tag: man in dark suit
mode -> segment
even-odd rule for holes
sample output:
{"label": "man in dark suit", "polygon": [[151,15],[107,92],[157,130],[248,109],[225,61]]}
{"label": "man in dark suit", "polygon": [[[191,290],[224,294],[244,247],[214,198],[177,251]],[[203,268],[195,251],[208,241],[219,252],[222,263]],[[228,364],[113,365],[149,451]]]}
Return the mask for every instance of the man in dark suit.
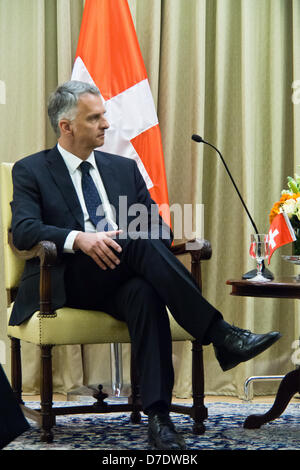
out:
{"label": "man in dark suit", "polygon": [[[12,232],[15,246],[19,249],[29,249],[38,242],[46,239],[56,243],[60,261],[53,271],[54,307],[69,306],[103,310],[127,323],[140,373],[140,384],[143,409],[149,417],[149,440],[155,448],[174,449],[186,448],[183,439],[176,431],[169,417],[169,413],[174,377],[172,363],[172,344],[166,305],[180,325],[204,344],[213,343],[220,366],[226,370],[257,355],[273,344],[281,336],[277,331],[259,335],[228,325],[219,312],[204,299],[190,274],[171,252],[172,233],[160,216],[134,160],[93,150],[103,145],[105,130],[109,127],[98,88],[81,82],[71,81],[59,87],[50,97],[48,111],[51,123],[58,137],[58,144],[53,148],[22,159],[15,164],[13,170]],[[9,324],[19,324],[38,309],[39,266],[36,260],[27,262]],[[138,204],[143,214],[138,227],[130,211],[134,204]]]}
{"label": "man in dark suit", "polygon": [[1,396],[0,405],[0,449],[4,448],[8,444],[27,430],[30,428],[29,424],[25,418],[10,386],[9,382],[0,363],[0,398]]}

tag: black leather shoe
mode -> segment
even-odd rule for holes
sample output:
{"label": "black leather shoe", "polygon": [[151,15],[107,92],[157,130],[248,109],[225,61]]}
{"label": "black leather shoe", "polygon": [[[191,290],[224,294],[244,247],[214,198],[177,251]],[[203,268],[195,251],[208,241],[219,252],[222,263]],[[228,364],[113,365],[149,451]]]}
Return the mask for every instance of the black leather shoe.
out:
{"label": "black leather shoe", "polygon": [[248,330],[244,330],[234,326],[229,326],[226,331],[224,337],[224,342],[218,346],[214,346],[216,356],[223,371],[226,371],[241,363],[253,358],[264,351],[277,341],[281,336],[281,334],[277,332],[270,332],[266,334],[254,334]]}
{"label": "black leather shoe", "polygon": [[176,431],[175,427],[170,418],[168,414],[157,413],[148,416],[148,440],[151,447],[155,449],[166,450],[181,450],[186,449],[186,446],[183,437]]}

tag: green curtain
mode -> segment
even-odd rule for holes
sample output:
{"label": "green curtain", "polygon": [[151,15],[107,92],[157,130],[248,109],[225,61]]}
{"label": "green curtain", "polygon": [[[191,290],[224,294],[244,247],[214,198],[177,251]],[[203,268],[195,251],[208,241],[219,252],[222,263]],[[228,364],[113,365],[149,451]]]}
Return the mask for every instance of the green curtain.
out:
{"label": "green curtain", "polygon": [[[268,213],[286,185],[286,177],[297,171],[300,155],[300,105],[292,101],[293,85],[300,77],[300,0],[150,0],[129,0],[161,127],[170,200],[170,204],[203,204],[204,214],[203,235],[212,242],[213,254],[211,261],[203,263],[204,296],[223,313],[228,321],[256,332],[279,330],[283,335],[282,339],[263,355],[224,374],[217,363],[212,346],[205,347],[206,394],[243,396],[244,381],[248,376],[284,374],[295,366],[290,359],[294,350],[291,343],[299,337],[299,305],[293,300],[238,298],[230,296],[230,287],[225,284],[227,279],[240,277],[255,266],[248,254],[252,227],[217,154],[210,148],[191,141],[191,134],[198,133],[221,150],[260,231],[265,233],[269,229]],[[0,0],[0,79],[6,86],[6,104],[0,104],[1,161],[15,161],[24,156],[54,144],[55,138],[46,119],[46,104],[49,93],[61,82],[69,79],[75,54],[84,0]],[[102,346],[54,348],[55,391],[65,391],[85,384],[110,382],[110,372],[100,366],[109,359],[109,348]],[[176,343],[173,348],[176,377],[174,393],[177,397],[189,397],[191,393],[191,352],[189,343]],[[39,382],[37,351],[25,344],[24,392],[36,392]],[[289,246],[274,252],[270,268],[275,275],[290,275],[298,270],[282,260],[281,254],[290,250]],[[274,393],[279,383],[255,384],[255,394]],[[124,381],[128,381],[129,348],[124,347]],[[1,336],[5,338],[5,304],[1,300]]]}

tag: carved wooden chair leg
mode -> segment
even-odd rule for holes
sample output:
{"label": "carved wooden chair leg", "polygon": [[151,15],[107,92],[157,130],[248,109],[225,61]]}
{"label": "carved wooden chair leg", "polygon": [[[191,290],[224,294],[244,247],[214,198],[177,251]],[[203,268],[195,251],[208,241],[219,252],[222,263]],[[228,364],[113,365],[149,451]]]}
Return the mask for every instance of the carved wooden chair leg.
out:
{"label": "carved wooden chair leg", "polygon": [[104,411],[107,409],[108,405],[104,400],[107,398],[108,398],[108,394],[103,392],[103,385],[101,384],[99,384],[96,391],[93,394],[93,396],[97,401],[93,404],[96,409],[97,407],[97,410],[101,410]]}
{"label": "carved wooden chair leg", "polygon": [[11,376],[12,388],[15,396],[19,404],[24,404],[22,397],[22,376],[21,357],[21,353],[20,340],[16,338],[11,337]]}
{"label": "carved wooden chair leg", "polygon": [[141,400],[139,390],[139,379],[138,372],[135,359],[133,354],[131,351],[130,377],[131,375],[131,395],[128,399],[128,403],[132,405],[131,422],[135,424],[140,423],[141,419],[141,412],[140,414],[141,406]]}
{"label": "carved wooden chair leg", "polygon": [[53,389],[52,376],[52,345],[40,345],[41,353],[41,381],[40,385],[41,403],[41,426],[42,428],[41,441],[49,443],[53,441],[53,435],[52,428],[55,424],[55,416],[52,412]]}
{"label": "carved wooden chair leg", "polygon": [[195,340],[192,343],[192,379],[193,401],[193,406],[191,412],[191,416],[194,420],[193,431],[194,434],[203,434],[205,430],[204,420],[208,417],[207,409],[204,405],[204,377],[203,354],[202,346],[199,341]]}

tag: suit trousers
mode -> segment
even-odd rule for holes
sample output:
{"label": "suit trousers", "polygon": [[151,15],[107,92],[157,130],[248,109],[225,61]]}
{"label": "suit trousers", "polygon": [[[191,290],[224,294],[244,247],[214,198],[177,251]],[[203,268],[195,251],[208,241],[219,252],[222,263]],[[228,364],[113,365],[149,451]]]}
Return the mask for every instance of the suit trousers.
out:
{"label": "suit trousers", "polygon": [[66,261],[65,281],[67,301],[67,305],[72,307],[102,310],[127,323],[132,343],[132,352],[136,360],[140,381],[140,391],[144,411],[155,402],[162,401],[168,406],[171,402],[174,379],[172,360],[172,342],[167,307],[179,325],[195,338],[206,344],[205,332],[216,318],[222,318],[221,314],[203,298],[199,289],[190,273],[161,240],[134,238],[117,240],[122,247],[119,265],[114,269],[103,270],[88,256],[79,251],[74,254],[65,255]]}

